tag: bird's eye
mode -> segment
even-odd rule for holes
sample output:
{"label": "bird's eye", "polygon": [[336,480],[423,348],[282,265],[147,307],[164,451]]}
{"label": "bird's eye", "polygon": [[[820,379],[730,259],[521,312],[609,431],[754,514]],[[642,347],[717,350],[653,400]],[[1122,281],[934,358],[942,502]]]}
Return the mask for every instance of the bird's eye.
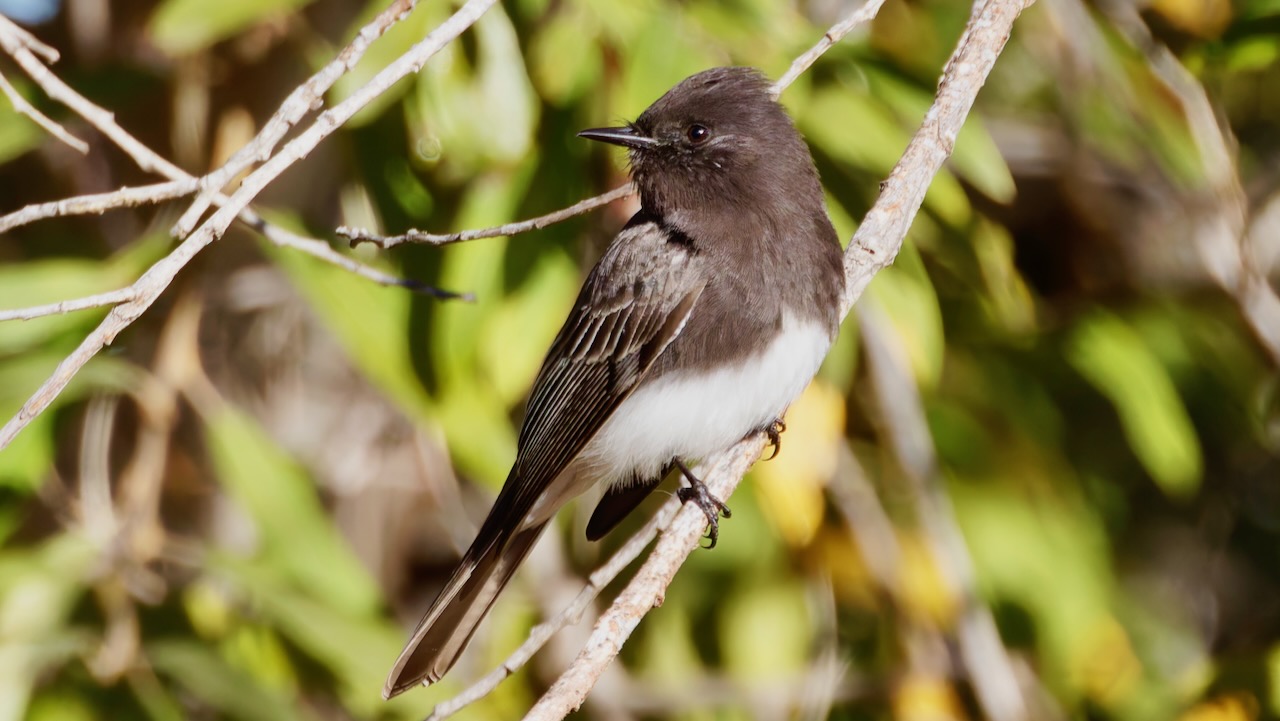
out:
{"label": "bird's eye", "polygon": [[697,124],[692,124],[687,130],[686,134],[690,142],[694,144],[701,144],[710,138],[711,132],[704,126]]}

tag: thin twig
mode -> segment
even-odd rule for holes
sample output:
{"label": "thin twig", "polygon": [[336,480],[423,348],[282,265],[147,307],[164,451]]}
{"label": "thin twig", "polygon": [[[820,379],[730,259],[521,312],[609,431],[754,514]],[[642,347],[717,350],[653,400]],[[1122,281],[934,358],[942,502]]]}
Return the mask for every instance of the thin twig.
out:
{"label": "thin twig", "polygon": [[62,142],[83,154],[87,154],[89,150],[89,144],[73,135],[59,124],[49,118],[33,106],[12,86],[4,75],[0,72],[0,88],[9,99],[17,112],[28,117]]}
{"label": "thin twig", "polygon": [[[149,268],[132,287],[137,291],[137,297],[114,308],[102,323],[83,340],[0,431],[0,450],[8,446],[17,433],[48,407],[76,373],[96,354],[151,306],[176,275],[200,251],[222,235],[253,198],[284,171],[310,152],[324,139],[399,80],[419,70],[426,61],[473,24],[497,0],[469,0],[458,11],[340,104],[320,114],[311,126],[288,143],[280,152],[247,176],[227,202],[172,252]],[[7,21],[0,15],[0,45],[16,57],[34,58],[24,47],[13,47],[13,39],[4,32]],[[36,62],[40,72],[53,76]]]}
{"label": "thin twig", "polygon": [[885,0],[867,0],[864,4],[850,13],[828,29],[821,39],[807,51],[795,59],[787,70],[773,86],[773,94],[776,98],[813,64],[820,57],[831,47],[842,39],[854,29],[874,18]]}
{"label": "thin twig", "polygon": [[288,248],[310,255],[381,285],[401,288],[440,299],[474,301],[474,294],[448,291],[417,280],[398,277],[372,268],[337,251],[324,241],[295,234],[278,225],[268,223],[249,207],[240,213],[240,219],[263,234],[268,240],[279,247]]}
{"label": "thin twig", "polygon": [[101,214],[113,209],[139,206],[161,202],[190,194],[196,190],[198,181],[194,178],[189,178],[133,187],[125,187],[109,192],[79,196],[45,203],[32,204],[0,217],[0,233],[40,220],[49,218],[91,214]]}
{"label": "thin twig", "polygon": [[459,694],[437,705],[425,721],[442,721],[489,694],[507,678],[525,665],[555,633],[567,626],[577,623],[590,603],[668,526],[679,506],[678,502],[665,504],[656,515],[614,553],[610,559],[591,574],[586,585],[568,606],[555,617],[534,627],[525,641],[499,666],[472,684]]}
{"label": "thin twig", "polygon": [[508,236],[540,229],[592,210],[633,194],[636,190],[630,182],[603,194],[589,198],[562,209],[534,218],[483,229],[468,230],[449,234],[436,234],[412,229],[403,234],[394,236],[382,236],[365,229],[340,226],[335,232],[349,240],[352,248],[362,242],[369,242],[385,249],[404,243],[424,243],[434,245],[443,245],[485,238]]}
{"label": "thin twig", "polygon": [[60,54],[56,49],[44,43],[23,28],[15,24],[9,23],[10,27],[4,31],[14,35],[21,44],[39,56],[48,64],[56,64],[60,59]]}
{"label": "thin twig", "polygon": [[[926,189],[951,152],[956,137],[980,89],[1008,39],[1014,21],[1031,0],[978,0],[984,6],[971,22],[971,28],[957,48],[940,83],[936,100],[884,186],[880,198],[859,227],[846,254],[846,293],[841,307],[844,315],[877,272],[891,263],[923,201]],[[594,626],[590,639],[575,661],[528,713],[526,720],[541,721],[558,720],[579,707],[597,677],[612,660],[644,614],[661,600],[670,581],[699,541],[705,521],[698,508],[684,508],[632,580]],[[727,499],[762,449],[764,435],[758,434],[711,458],[704,480],[719,499]]]}
{"label": "thin twig", "polygon": [[0,322],[14,320],[29,320],[44,316],[64,314],[75,311],[114,305],[132,300],[136,297],[136,291],[130,287],[91,296],[49,304],[19,309],[7,310],[0,310]]}
{"label": "thin twig", "polygon": [[173,227],[170,233],[175,237],[185,237],[208,208],[210,203],[219,203],[219,198],[225,198],[220,191],[232,180],[254,163],[265,161],[283,137],[307,115],[322,104],[325,93],[344,75],[354,68],[372,43],[409,14],[417,4],[417,0],[394,0],[391,4],[361,29],[348,45],[332,60],[291,93],[253,139],[231,156],[220,168],[201,179],[201,193]]}

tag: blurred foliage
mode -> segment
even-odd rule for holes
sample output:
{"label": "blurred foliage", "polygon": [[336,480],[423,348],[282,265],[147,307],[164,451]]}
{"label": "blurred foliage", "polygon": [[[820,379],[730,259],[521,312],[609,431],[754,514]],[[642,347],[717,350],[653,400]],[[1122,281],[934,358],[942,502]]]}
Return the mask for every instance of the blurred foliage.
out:
{"label": "blurred foliage", "polygon": [[[1280,717],[1280,378],[1233,299],[1217,287],[1194,237],[1215,196],[1179,101],[1103,5],[1043,0],[1026,13],[896,260],[868,289],[920,394],[937,456],[929,478],[912,480],[914,459],[896,456],[890,409],[878,405],[858,324],[849,322],[816,383],[791,410],[779,460],[761,464],[736,497],[716,551],[696,553],[614,666],[625,673],[583,708],[587,717],[923,719],[984,717],[958,628],[971,602],[990,608],[1037,718],[1227,721]],[[444,303],[377,285],[236,230],[207,251],[0,456],[0,719],[414,719],[504,658],[642,518],[595,546],[581,541],[582,514],[562,514],[553,561],[541,560],[501,601],[459,667],[440,686],[383,703],[377,693],[403,639],[466,545],[511,462],[526,392],[585,272],[628,213],[615,207],[523,236],[444,247],[349,251],[361,261],[477,296],[476,303]],[[711,64],[751,64],[776,77],[835,20],[843,2],[756,0],[507,0],[268,190],[259,205],[274,223],[326,238],[337,224],[444,231],[496,224],[549,211],[619,183],[625,171],[621,154],[574,139],[575,131],[633,117],[676,81]],[[384,4],[286,0],[69,1],[37,33],[64,53],[55,70],[156,150],[200,173],[216,164]],[[871,27],[834,47],[782,97],[814,149],[836,225],[846,242],[919,123],[970,8],[947,0],[891,0]],[[1254,215],[1275,201],[1280,183],[1280,1],[1160,0],[1142,8],[1142,19],[1196,76],[1236,140],[1237,169]],[[28,306],[122,287],[165,253],[180,203],[27,225],[0,237],[0,308]],[[1,61],[20,93],[94,146],[84,159],[5,106],[0,109],[0,210],[154,180]],[[105,313],[90,311],[0,325],[0,416],[9,417]],[[338,83],[328,102],[340,101],[449,14],[449,3],[422,3]],[[556,644],[461,718],[517,718],[568,660]],[[892,566],[832,502],[863,471],[876,489],[860,508],[888,519]],[[925,512],[928,488],[967,544],[946,554]],[[1275,285],[1278,232],[1273,224],[1251,253]],[[974,596],[956,584],[955,551],[973,562]]]}

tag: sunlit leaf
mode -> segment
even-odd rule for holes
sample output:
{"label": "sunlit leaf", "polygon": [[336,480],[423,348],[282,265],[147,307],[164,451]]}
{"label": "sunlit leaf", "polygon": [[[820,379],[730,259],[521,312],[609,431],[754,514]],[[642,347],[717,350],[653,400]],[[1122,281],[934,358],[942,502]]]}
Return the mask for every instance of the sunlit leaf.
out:
{"label": "sunlit leaf", "polygon": [[786,542],[794,546],[804,546],[811,542],[822,524],[825,509],[824,488],[835,472],[845,429],[844,397],[835,389],[821,381],[815,381],[788,410],[786,416],[787,429],[781,439],[786,450],[773,459],[757,465],[753,474],[763,513]]}
{"label": "sunlit leaf", "polygon": [[723,660],[729,673],[739,680],[750,682],[789,676],[805,665],[810,655],[811,629],[803,588],[793,584],[775,582],[741,588],[724,596],[718,615]]}
{"label": "sunlit leaf", "polygon": [[941,311],[937,295],[928,276],[921,267],[918,253],[911,246],[905,245],[896,264],[877,274],[867,291],[889,319],[908,356],[917,381],[924,388],[934,388],[941,375],[945,349]]}
{"label": "sunlit leaf", "polygon": [[1119,318],[1096,310],[1077,324],[1067,347],[1068,357],[1073,366],[1114,404],[1127,439],[1135,454],[1162,489],[1171,496],[1185,498],[1195,493],[1200,483],[1202,464],[1200,445],[1186,410],[1167,372],[1140,338]]}
{"label": "sunlit leaf", "polygon": [[300,586],[332,606],[352,612],[365,612],[377,607],[380,601],[378,589],[328,517],[310,480],[297,464],[272,443],[263,429],[240,411],[227,407],[205,417],[205,430],[211,458],[219,478],[232,496],[255,520],[265,550]]}
{"label": "sunlit leaf", "polygon": [[245,672],[228,665],[212,647],[191,640],[163,639],[149,642],[144,649],[147,658],[159,674],[172,680],[207,704],[241,721],[278,721],[284,719],[309,719],[315,717],[304,712],[283,693],[270,691]]}
{"label": "sunlit leaf", "polygon": [[216,3],[210,3],[203,0],[165,0],[155,11],[149,24],[149,32],[154,43],[171,56],[194,52],[233,35],[258,22],[273,17],[283,17],[288,13],[308,4],[312,0],[222,0]]}

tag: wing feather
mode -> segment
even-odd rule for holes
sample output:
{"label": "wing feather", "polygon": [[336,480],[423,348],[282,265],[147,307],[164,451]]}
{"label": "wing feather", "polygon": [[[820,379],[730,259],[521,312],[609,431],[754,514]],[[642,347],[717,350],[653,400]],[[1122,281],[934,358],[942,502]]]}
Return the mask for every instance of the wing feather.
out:
{"label": "wing feather", "polygon": [[503,490],[498,502],[511,502],[513,511],[527,512],[540,494],[580,452],[618,406],[630,394],[668,344],[678,335],[706,284],[706,270],[700,258],[688,246],[668,242],[667,231],[656,223],[632,220],[590,274],[567,321],[554,342],[536,380],[519,439],[519,450],[512,479],[518,487]]}

